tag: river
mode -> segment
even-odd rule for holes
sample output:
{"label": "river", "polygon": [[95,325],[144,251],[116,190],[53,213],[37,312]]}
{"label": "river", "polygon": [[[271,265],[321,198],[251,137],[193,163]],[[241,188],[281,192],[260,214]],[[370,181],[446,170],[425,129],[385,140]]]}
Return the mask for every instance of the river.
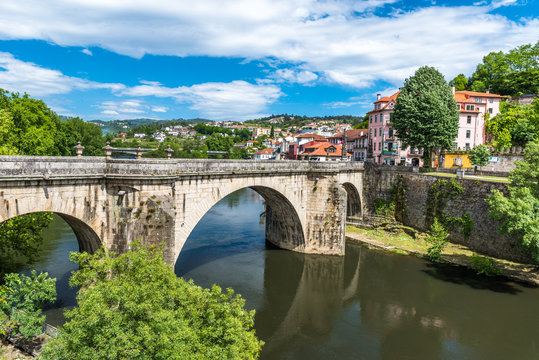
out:
{"label": "river", "polygon": [[[210,210],[195,228],[186,243],[175,266],[176,274],[195,281],[199,285],[208,287],[216,283],[224,288],[231,287],[245,298],[247,308],[256,310],[255,325],[258,336],[266,342],[260,359],[539,359],[539,289],[504,280],[480,277],[468,270],[446,265],[434,265],[415,257],[383,253],[358,245],[347,244],[345,257],[300,254],[265,246],[261,196],[248,188],[228,196]],[[45,243],[40,261],[31,268],[48,272],[58,278],[59,302],[46,311],[48,321],[57,325],[63,321],[61,309],[75,305],[75,290],[68,287],[70,272],[77,269],[68,259],[68,252],[78,250],[75,236],[61,219],[57,218],[45,232]]]}

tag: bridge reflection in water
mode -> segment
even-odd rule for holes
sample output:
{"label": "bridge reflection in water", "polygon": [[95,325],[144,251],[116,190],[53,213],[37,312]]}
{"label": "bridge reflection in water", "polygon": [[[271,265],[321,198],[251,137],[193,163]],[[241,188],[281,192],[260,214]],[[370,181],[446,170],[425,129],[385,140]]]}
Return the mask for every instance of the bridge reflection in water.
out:
{"label": "bridge reflection in water", "polygon": [[[508,359],[530,359],[539,357],[539,342],[536,336],[539,326],[539,289],[530,288],[498,279],[493,281],[476,276],[466,270],[429,264],[417,258],[375,252],[365,247],[348,244],[345,257],[310,255],[265,246],[264,224],[260,224],[260,214],[263,210],[263,199],[252,190],[247,189],[232,194],[216,205],[194,230],[176,264],[176,273],[204,286],[216,283],[224,287],[232,287],[245,298],[247,308],[256,310],[255,325],[258,336],[266,342],[261,359]],[[34,268],[50,271],[60,279],[60,307],[73,305],[74,292],[67,293],[67,279],[74,265],[68,262],[68,252],[78,248],[76,239],[65,223],[55,220],[56,230],[52,229],[49,236],[63,240],[46,244],[42,260]],[[59,321],[58,311],[49,310]]]}

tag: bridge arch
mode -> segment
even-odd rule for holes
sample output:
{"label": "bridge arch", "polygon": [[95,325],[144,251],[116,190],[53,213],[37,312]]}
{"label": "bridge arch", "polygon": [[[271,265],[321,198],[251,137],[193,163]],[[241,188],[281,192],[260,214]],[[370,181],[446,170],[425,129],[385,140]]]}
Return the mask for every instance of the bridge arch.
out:
{"label": "bridge arch", "polygon": [[356,187],[356,186],[349,182],[342,183],[342,187],[346,190],[347,194],[347,208],[346,217],[362,217],[362,209],[361,198],[359,192]]}
{"label": "bridge arch", "polygon": [[266,240],[279,248],[302,252],[306,246],[304,227],[305,220],[300,216],[301,212],[297,204],[299,195],[294,192],[290,195],[297,195],[295,199],[290,199],[290,196],[285,196],[286,188],[275,184],[275,179],[269,181],[266,177],[265,181],[249,180],[253,184],[245,183],[238,185],[234,182],[229,182],[200,194],[194,199],[188,199],[182,195],[181,205],[185,210],[186,216],[184,220],[177,220],[176,229],[176,242],[174,258],[174,264],[177,260],[180,252],[193,229],[207,212],[220,201],[233,192],[246,188],[250,188],[259,194],[265,200],[266,232]]}
{"label": "bridge arch", "polygon": [[79,218],[67,214],[54,211],[32,211],[30,212],[21,213],[5,218],[0,218],[0,222],[3,222],[9,219],[21,216],[39,213],[48,212],[54,213],[64,220],[69,225],[77,239],[80,252],[87,252],[91,254],[100,248],[102,241],[92,227]]}

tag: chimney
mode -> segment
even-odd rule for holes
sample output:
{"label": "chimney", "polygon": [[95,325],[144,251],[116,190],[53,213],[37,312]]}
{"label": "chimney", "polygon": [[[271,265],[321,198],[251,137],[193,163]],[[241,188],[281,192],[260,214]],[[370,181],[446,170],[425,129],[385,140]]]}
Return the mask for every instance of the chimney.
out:
{"label": "chimney", "polygon": [[489,94],[491,92],[488,90],[486,90],[486,93]]}
{"label": "chimney", "polygon": [[451,88],[452,94],[455,95],[455,85],[452,85]]}
{"label": "chimney", "polygon": [[379,92],[377,95],[377,100],[380,100],[381,96],[381,95]]}

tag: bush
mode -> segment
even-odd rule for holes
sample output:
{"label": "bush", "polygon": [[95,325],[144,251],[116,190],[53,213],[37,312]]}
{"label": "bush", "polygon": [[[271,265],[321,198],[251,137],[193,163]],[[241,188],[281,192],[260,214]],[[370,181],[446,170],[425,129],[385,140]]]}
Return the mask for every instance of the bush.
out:
{"label": "bush", "polygon": [[244,310],[244,300],[230,289],[223,293],[216,284],[210,289],[204,289],[175,275],[172,267],[164,262],[162,250],[135,244],[132,249],[120,255],[101,249],[93,255],[82,253],[72,253],[72,260],[80,265],[80,270],[72,276],[70,285],[81,287],[77,297],[78,307],[66,312],[67,323],[59,330],[58,337],[49,342],[42,352],[42,359],[76,359],[80,360],[121,359],[256,359],[263,343],[256,338],[254,330],[254,311]]}
{"label": "bush", "polygon": [[433,262],[440,262],[443,250],[448,243],[447,239],[449,235],[442,224],[438,220],[438,218],[435,218],[433,223],[425,240],[429,243],[429,247],[427,251],[427,255],[429,259]]}
{"label": "bush", "polygon": [[471,258],[472,263],[472,267],[479,275],[483,274],[489,276],[498,276],[502,274],[501,269],[489,258],[475,254]]}
{"label": "bush", "polygon": [[42,333],[42,328],[45,321],[45,317],[41,311],[43,304],[56,300],[56,279],[47,278],[48,274],[43,272],[38,275],[33,270],[30,277],[16,273],[5,275],[5,285],[0,288],[0,334],[4,335],[11,334],[20,334],[27,338],[31,338]]}

